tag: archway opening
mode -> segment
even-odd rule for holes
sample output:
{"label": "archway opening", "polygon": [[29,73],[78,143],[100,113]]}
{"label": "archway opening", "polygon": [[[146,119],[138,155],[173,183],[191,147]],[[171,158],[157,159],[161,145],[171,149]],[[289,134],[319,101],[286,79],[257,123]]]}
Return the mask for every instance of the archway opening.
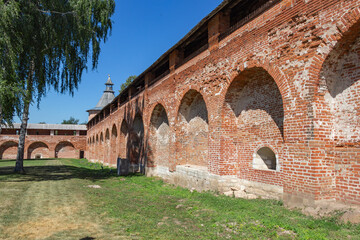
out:
{"label": "archway opening", "polygon": [[129,136],[129,157],[130,163],[133,167],[133,170],[136,171],[138,167],[143,167],[144,163],[143,162],[143,146],[144,130],[144,126],[143,122],[142,117],[140,114],[136,114],[136,115],[133,122],[132,129]]}
{"label": "archway opening", "polygon": [[17,143],[13,141],[9,141],[4,143],[0,146],[0,159],[16,159],[17,155],[18,143]]}
{"label": "archway opening", "polygon": [[105,133],[105,137],[104,154],[104,162],[107,162],[105,163],[110,164],[111,160],[111,156],[110,141],[110,133],[109,129],[106,129]]}
{"label": "archway opening", "polygon": [[205,101],[200,93],[194,90],[189,90],[185,95],[182,100],[179,108],[178,117],[178,128],[181,130],[178,133],[179,144],[178,147],[178,154],[179,164],[185,164],[203,166],[207,166],[208,156],[208,113]]}
{"label": "archway opening", "polygon": [[74,146],[71,142],[64,141],[59,143],[58,143],[55,148],[55,157],[58,158],[78,158],[78,154]]}
{"label": "archway opening", "polygon": [[283,138],[284,132],[284,113],[282,96],[278,87],[275,81],[265,69],[256,67],[241,72],[232,82],[228,89],[225,100],[225,106],[226,120],[231,121],[230,118],[237,123],[232,122],[244,133],[261,139],[268,138]]}
{"label": "archway opening", "polygon": [[111,132],[110,150],[110,163],[112,164],[116,164],[117,158],[118,156],[117,151],[117,147],[116,145],[117,141],[117,137],[118,133],[117,132],[117,128],[115,124],[113,124]]}
{"label": "archway opening", "polygon": [[159,103],[154,109],[151,118],[150,125],[149,140],[147,152],[148,156],[148,166],[152,167],[155,166],[169,166],[169,161],[170,153],[169,149],[170,143],[170,130],[169,123],[165,108]]}
{"label": "archway opening", "polygon": [[28,154],[27,158],[29,159],[33,159],[40,156],[42,158],[48,158],[50,157],[50,153],[49,148],[45,143],[41,142],[33,142],[28,148]]}
{"label": "archway opening", "polygon": [[261,172],[257,170],[274,169],[273,165],[266,165],[261,157],[264,150],[254,154],[258,146],[265,145],[273,146],[280,153],[284,142],[284,114],[283,99],[279,88],[274,78],[264,69],[260,67],[255,67],[242,71],[239,75],[234,78],[227,91],[222,113],[221,157],[224,162],[221,170],[223,174],[236,175],[251,181],[267,183],[272,182],[281,184],[281,175],[276,172]]}
{"label": "archway opening", "polygon": [[119,154],[120,158],[125,159],[129,158],[128,157],[128,152],[127,148],[128,140],[128,136],[129,130],[127,122],[126,123],[125,118],[122,122],[120,130],[120,137],[119,142],[120,140],[120,145]]}

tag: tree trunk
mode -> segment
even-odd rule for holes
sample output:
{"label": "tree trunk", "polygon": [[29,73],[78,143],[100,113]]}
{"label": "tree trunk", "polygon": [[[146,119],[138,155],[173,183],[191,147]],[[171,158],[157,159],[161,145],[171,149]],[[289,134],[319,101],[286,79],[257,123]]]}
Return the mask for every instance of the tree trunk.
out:
{"label": "tree trunk", "polygon": [[18,147],[16,163],[15,169],[14,171],[18,173],[25,173],[25,171],[23,167],[24,151],[25,144],[25,140],[27,128],[28,119],[30,102],[28,101],[27,100],[25,104],[24,102],[24,107],[23,112],[21,125],[20,130],[19,140]]}
{"label": "tree trunk", "polygon": [[25,172],[23,165],[24,156],[25,144],[25,139],[26,135],[29,112],[29,108],[32,100],[32,90],[33,80],[34,64],[32,64],[30,72],[27,81],[27,87],[26,92],[24,98],[24,106],[23,110],[22,119],[20,130],[19,140],[18,147],[16,163],[14,171],[16,173],[20,173],[24,174]]}

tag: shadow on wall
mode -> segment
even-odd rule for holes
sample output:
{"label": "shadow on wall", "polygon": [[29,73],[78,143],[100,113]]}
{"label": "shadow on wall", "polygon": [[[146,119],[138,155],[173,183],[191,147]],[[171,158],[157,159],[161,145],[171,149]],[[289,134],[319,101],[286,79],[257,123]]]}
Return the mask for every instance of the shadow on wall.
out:
{"label": "shadow on wall", "polygon": [[208,114],[207,107],[203,97],[197,90],[189,90],[183,97],[179,108],[177,126],[180,131],[177,132],[177,142],[179,143],[177,149],[177,164],[183,165],[184,164],[188,164],[202,166],[207,166],[208,162]]}
{"label": "shadow on wall", "polygon": [[245,126],[251,127],[250,126],[267,124],[271,122],[275,123],[281,134],[282,138],[284,137],[284,113],[282,96],[274,79],[262,68],[251,68],[240,73],[232,82],[228,89],[225,100],[231,109],[234,115],[239,119],[239,123]]}
{"label": "shadow on wall", "polygon": [[8,159],[12,159],[16,158],[17,153],[18,143],[17,143],[13,141],[9,141],[4,143],[0,146],[0,159],[4,159],[4,158]]}
{"label": "shadow on wall", "polygon": [[329,92],[332,98],[336,98],[340,94],[341,94],[347,89],[351,87],[359,81],[360,77],[360,71],[355,69],[360,69],[360,22],[358,22],[343,37],[343,39],[339,41],[324,62],[322,71],[321,78],[326,81],[326,85]]}
{"label": "shadow on wall", "polygon": [[[140,101],[139,98],[132,103],[134,107],[125,107],[124,118],[120,128],[120,150],[119,157],[128,159],[130,163],[130,172],[140,172],[145,174],[145,168],[147,160],[145,149],[144,137],[144,126],[143,119],[142,115],[144,106],[144,97]],[[131,117],[134,116],[134,112],[136,113],[134,118]],[[122,153],[124,150],[126,154]],[[122,141],[125,143],[121,143]]]}
{"label": "shadow on wall", "polygon": [[149,129],[149,134],[147,140],[146,148],[148,160],[148,167],[154,167],[158,165],[161,166],[165,166],[169,167],[170,163],[169,161],[170,157],[170,151],[169,147],[170,137],[170,130],[169,123],[166,111],[164,107],[160,104],[157,104],[152,112]]}
{"label": "shadow on wall", "polygon": [[360,143],[360,138],[359,134],[360,128],[360,120],[359,122],[360,109],[359,105],[360,101],[360,22],[358,22],[342,37],[330,53],[323,64],[320,75],[320,87],[319,91],[324,93],[324,99],[329,110],[328,121],[332,123],[330,137],[335,141],[342,144],[345,143]]}

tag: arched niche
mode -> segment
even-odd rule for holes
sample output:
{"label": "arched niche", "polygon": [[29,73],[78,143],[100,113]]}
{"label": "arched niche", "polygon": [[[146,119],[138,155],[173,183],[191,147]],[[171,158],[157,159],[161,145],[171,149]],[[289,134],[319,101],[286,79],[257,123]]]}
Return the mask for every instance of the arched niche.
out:
{"label": "arched niche", "polygon": [[129,159],[131,164],[134,165],[138,165],[143,163],[141,163],[143,151],[144,127],[142,117],[140,114],[136,114],[134,119],[133,122],[129,137]]}
{"label": "arched niche", "polygon": [[124,119],[121,124],[120,131],[119,143],[120,145],[119,152],[119,156],[124,159],[128,158],[128,151],[127,146],[128,142],[129,128],[127,123],[125,119]]}
{"label": "arched niche", "polygon": [[116,139],[118,135],[117,130],[117,128],[115,124],[113,124],[111,133],[111,137],[112,139]]}
{"label": "arched niche", "polygon": [[29,159],[49,158],[50,157],[50,153],[49,148],[46,143],[40,142],[35,142],[31,144],[30,144],[28,148],[28,152],[27,157]]}
{"label": "arched niche", "polygon": [[0,159],[16,159],[17,155],[18,145],[19,144],[14,141],[6,141],[8,142],[4,142],[0,147]]}
{"label": "arched niche", "polygon": [[260,159],[253,156],[255,149],[262,145],[270,145],[277,149],[282,149],[284,141],[284,115],[283,99],[279,88],[275,80],[264,68],[258,67],[254,67],[240,72],[232,81],[227,90],[221,116],[221,158],[223,162],[222,168],[224,169],[222,174],[237,175],[245,179],[253,181],[267,183],[271,180],[273,182],[281,182],[280,176],[275,173],[260,173],[253,169],[260,169],[257,160],[253,168],[254,160]]}
{"label": "arched niche", "polygon": [[55,148],[55,157],[58,158],[78,158],[78,153],[75,148],[73,144],[72,143],[67,141],[63,141],[63,142],[58,143]]}
{"label": "arched niche", "polygon": [[203,166],[207,166],[208,152],[208,113],[206,105],[202,95],[197,90],[189,90],[182,99],[179,107],[177,123],[180,130],[177,137],[179,142],[177,151],[178,155],[179,164],[185,164]]}
{"label": "arched niche", "polygon": [[253,167],[254,169],[263,170],[277,170],[278,164],[277,157],[276,155],[271,148],[267,147],[261,147],[253,156]]}
{"label": "arched niche", "polygon": [[165,108],[161,104],[157,104],[154,109],[151,116],[149,134],[149,140],[147,152],[148,154],[148,166],[169,166],[170,151],[169,146],[170,148],[170,129],[167,114]]}
{"label": "arched niche", "polygon": [[114,123],[111,130],[110,151],[110,163],[112,164],[116,164],[117,159],[118,155],[117,150],[117,138],[118,134],[116,125]]}
{"label": "arched niche", "polygon": [[250,136],[251,138],[266,139],[270,139],[274,138],[279,139],[283,139],[284,131],[284,113],[282,96],[278,87],[275,81],[269,73],[263,68],[256,67],[256,68],[247,69],[242,72],[233,80],[226,93],[224,111],[223,126],[228,126],[234,128],[238,131]]}
{"label": "arched niche", "polygon": [[330,127],[327,137],[334,141],[339,145],[346,144],[359,144],[360,142],[360,82],[360,22],[357,22],[344,34],[324,61],[320,74],[320,91],[323,92],[326,109],[324,109],[327,114],[327,118],[323,119],[324,124],[321,128]]}

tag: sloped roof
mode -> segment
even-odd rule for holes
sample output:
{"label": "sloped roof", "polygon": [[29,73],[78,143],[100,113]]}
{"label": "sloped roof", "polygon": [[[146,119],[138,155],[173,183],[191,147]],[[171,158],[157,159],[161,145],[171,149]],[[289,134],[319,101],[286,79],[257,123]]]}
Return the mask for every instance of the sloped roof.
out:
{"label": "sloped roof", "polygon": [[114,85],[111,80],[110,75],[109,76],[106,83],[105,82],[106,87],[105,91],[104,91],[102,96],[101,97],[99,101],[95,107],[87,111],[96,110],[101,110],[106,106],[113,101],[115,97],[114,92],[112,88],[112,85]]}
{"label": "sloped roof", "polygon": [[[34,124],[30,123],[27,125],[27,129],[33,129],[52,130],[82,130],[86,131],[87,130],[87,126],[85,125],[64,124]],[[14,129],[20,129],[21,124],[19,123],[14,123],[13,125]],[[12,127],[4,126],[4,128],[10,128]]]}

